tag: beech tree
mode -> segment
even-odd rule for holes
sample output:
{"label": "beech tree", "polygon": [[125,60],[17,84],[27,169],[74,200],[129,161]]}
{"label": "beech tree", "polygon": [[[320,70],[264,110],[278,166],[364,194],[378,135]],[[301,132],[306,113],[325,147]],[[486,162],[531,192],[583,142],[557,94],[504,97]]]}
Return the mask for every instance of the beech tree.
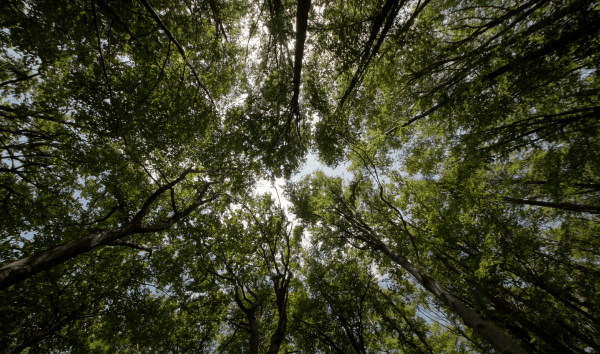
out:
{"label": "beech tree", "polygon": [[[144,353],[350,353],[588,353],[600,351],[600,244],[598,240],[600,205],[598,40],[600,29],[600,5],[594,0],[512,0],[476,1],[384,0],[380,1],[252,0],[104,0],[72,1],[6,0],[0,4],[0,349],[7,353]],[[297,176],[310,153],[326,166],[350,166],[344,179],[315,171]],[[285,192],[257,193],[259,183],[282,184]]]}

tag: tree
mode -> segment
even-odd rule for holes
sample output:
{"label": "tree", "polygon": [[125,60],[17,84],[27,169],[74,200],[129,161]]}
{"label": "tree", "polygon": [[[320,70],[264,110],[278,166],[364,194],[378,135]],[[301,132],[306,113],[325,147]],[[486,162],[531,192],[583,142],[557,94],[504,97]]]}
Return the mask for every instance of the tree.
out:
{"label": "tree", "polygon": [[[396,1],[335,1],[97,0],[66,2],[8,0],[0,4],[0,319],[0,345],[5,351],[106,353],[127,352],[246,352],[533,353],[583,353],[600,351],[598,214],[600,197],[598,106],[599,5],[592,0]],[[327,165],[350,164],[351,178],[344,180],[316,173],[291,181],[310,151]],[[286,178],[285,196],[293,204],[254,192],[260,180],[273,182]]]}
{"label": "tree", "polygon": [[[232,300],[227,322],[230,327],[234,327],[232,336],[226,342],[219,345],[222,352],[233,341],[241,346],[237,329],[242,329],[248,333],[247,346],[250,353],[259,353],[259,348],[271,354],[278,353],[284,342],[287,330],[290,283],[293,277],[292,270],[297,258],[291,253],[298,248],[299,244],[292,244],[291,231],[283,209],[276,207],[269,194],[246,203],[241,200],[241,207],[238,211],[230,210],[222,216],[223,220],[215,220],[209,233],[198,230],[189,238],[197,240],[198,252],[193,256],[200,264],[189,272],[207,272],[212,275],[224,294]],[[258,319],[266,317],[268,321]]]}
{"label": "tree", "polygon": [[[329,199],[325,201],[309,200],[301,200],[311,197],[301,191],[299,196],[293,195],[294,199],[299,198],[299,206],[310,205],[323,205],[332,212],[325,214],[319,210],[309,210],[296,209],[300,217],[321,220],[334,227],[337,234],[324,237],[341,238],[349,238],[352,246],[361,249],[369,248],[381,253],[413,276],[421,286],[431,293],[441,302],[450,308],[470,327],[474,329],[500,352],[513,353],[526,353],[523,349],[493,324],[488,321],[445,288],[433,278],[426,273],[422,265],[412,232],[408,228],[409,222],[405,220],[400,211],[389,204],[391,209],[398,214],[393,219],[387,218],[388,222],[395,228],[400,229],[394,233],[399,233],[410,239],[410,242],[413,246],[416,262],[412,262],[405,256],[393,250],[398,247],[391,244],[386,233],[381,233],[376,226],[371,226],[362,216],[365,212],[348,203],[343,197],[343,192],[337,185],[327,191]],[[349,199],[354,200],[356,191],[349,191]],[[311,185],[316,186],[324,182],[312,181]],[[317,196],[323,192],[317,189]],[[380,193],[380,197],[385,203],[385,199]],[[372,193],[370,198],[375,197]]]}

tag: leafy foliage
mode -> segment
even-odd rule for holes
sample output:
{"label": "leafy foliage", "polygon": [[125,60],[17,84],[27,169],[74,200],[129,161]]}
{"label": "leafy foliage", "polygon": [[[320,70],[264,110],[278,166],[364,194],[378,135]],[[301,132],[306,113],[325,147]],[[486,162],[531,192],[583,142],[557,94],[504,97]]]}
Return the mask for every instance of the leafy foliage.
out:
{"label": "leafy foliage", "polygon": [[[180,353],[351,353],[600,353],[600,245],[598,240],[600,205],[599,53],[600,5],[594,0],[334,1],[99,0],[62,2],[7,0],[0,4],[0,294],[0,347],[7,353]],[[328,166],[348,165],[351,178],[330,177],[319,171],[295,177],[310,152]],[[284,195],[255,194],[258,183],[285,178]]]}

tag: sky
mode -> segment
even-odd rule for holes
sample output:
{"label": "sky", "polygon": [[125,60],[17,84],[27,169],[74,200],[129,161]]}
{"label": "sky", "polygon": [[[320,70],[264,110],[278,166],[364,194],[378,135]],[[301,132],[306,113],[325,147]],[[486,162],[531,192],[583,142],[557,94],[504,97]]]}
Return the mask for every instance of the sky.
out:
{"label": "sky", "polygon": [[[320,170],[329,176],[341,177],[347,180],[350,176],[350,172],[347,171],[349,164],[340,165],[335,168],[328,167],[319,161],[317,156],[313,154],[309,154],[303,168],[296,174],[291,177],[291,181],[297,181],[306,176],[318,170]],[[283,187],[285,183],[285,179],[281,178],[277,178],[274,184],[266,180],[263,180],[258,183],[258,187],[254,190],[258,194],[270,193],[276,201],[279,194],[282,206],[287,210],[291,203],[283,196]],[[293,218],[288,212],[288,217]]]}

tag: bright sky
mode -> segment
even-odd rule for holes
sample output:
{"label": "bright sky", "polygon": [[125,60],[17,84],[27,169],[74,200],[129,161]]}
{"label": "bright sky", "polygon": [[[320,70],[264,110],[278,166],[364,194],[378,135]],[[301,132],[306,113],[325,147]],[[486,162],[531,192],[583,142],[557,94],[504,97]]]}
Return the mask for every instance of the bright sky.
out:
{"label": "bright sky", "polygon": [[[296,181],[318,170],[320,170],[329,176],[341,177],[345,179],[349,178],[350,174],[347,170],[349,164],[341,165],[334,169],[326,166],[319,161],[316,155],[312,154],[308,154],[306,162],[300,172],[292,176],[291,180]],[[274,186],[268,181],[264,180],[259,182],[258,186],[255,191],[258,194],[270,193],[276,201],[279,194],[282,206],[287,210],[290,205],[289,201],[283,196],[283,187],[286,181],[282,178],[278,178],[275,182]]]}

